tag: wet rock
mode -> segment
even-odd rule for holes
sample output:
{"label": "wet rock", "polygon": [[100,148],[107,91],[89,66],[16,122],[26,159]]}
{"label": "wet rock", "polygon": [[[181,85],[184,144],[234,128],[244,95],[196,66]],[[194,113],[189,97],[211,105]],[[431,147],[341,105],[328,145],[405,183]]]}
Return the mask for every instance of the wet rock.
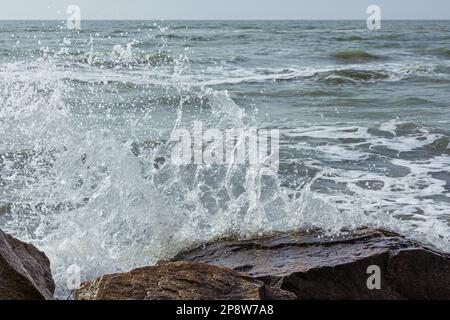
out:
{"label": "wet rock", "polygon": [[360,230],[337,237],[325,237],[318,231],[303,233],[281,234],[263,239],[243,241],[220,241],[203,246],[178,255],[173,260],[182,260],[200,263],[206,263],[225,267],[242,272],[269,285],[294,293],[298,299],[450,299],[450,255],[443,253],[402,237],[396,234],[379,230]]}
{"label": "wet rock", "polygon": [[55,286],[50,269],[50,263],[45,254],[34,247],[33,245],[22,242],[0,230],[0,300],[33,300],[52,299],[54,294]]}
{"label": "wet rock", "polygon": [[181,262],[166,263],[155,266],[136,269],[126,273],[111,274],[103,276],[93,281],[89,281],[82,284],[81,288],[76,291],[75,296],[76,300],[209,300],[217,300],[228,299],[245,300],[278,299],[294,299],[294,295],[278,288],[269,288],[262,282],[227,268],[204,264]]}

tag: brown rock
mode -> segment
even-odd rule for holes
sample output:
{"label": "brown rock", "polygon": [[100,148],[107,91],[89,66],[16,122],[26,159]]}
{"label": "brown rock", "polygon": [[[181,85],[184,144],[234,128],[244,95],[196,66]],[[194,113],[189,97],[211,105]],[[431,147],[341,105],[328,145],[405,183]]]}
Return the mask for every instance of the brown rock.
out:
{"label": "brown rock", "polygon": [[[450,299],[450,255],[436,251],[392,233],[378,230],[360,230],[350,234],[334,237],[325,237],[316,231],[305,233],[282,234],[258,240],[240,241],[222,241],[206,245],[178,255],[173,260],[184,260],[199,263],[207,263],[229,268],[243,272],[270,285],[295,293],[298,299]],[[372,273],[368,274],[368,267],[373,265],[380,267],[381,289],[368,289],[367,282]]]}
{"label": "brown rock", "polygon": [[0,230],[0,300],[31,300],[52,299],[55,288],[55,285],[51,273],[49,260],[43,253],[30,244],[24,243]]}
{"label": "brown rock", "polygon": [[291,299],[295,297],[291,293],[275,288],[267,289],[263,282],[251,278],[238,272],[223,267],[179,261],[181,262],[166,263],[155,266],[136,269],[126,273],[111,274],[100,277],[96,280],[83,283],[80,289],[76,291],[75,298],[79,300],[208,300],[234,299],[239,300],[258,300],[263,299],[268,295],[281,299]]}

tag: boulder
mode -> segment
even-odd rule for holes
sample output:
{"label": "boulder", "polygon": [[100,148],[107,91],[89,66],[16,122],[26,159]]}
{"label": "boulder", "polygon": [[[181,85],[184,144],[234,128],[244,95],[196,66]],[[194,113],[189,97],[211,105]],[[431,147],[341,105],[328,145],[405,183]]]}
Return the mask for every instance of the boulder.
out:
{"label": "boulder", "polygon": [[390,232],[379,230],[358,230],[353,232],[333,237],[324,236],[320,231],[313,231],[274,235],[263,239],[239,241],[233,240],[210,243],[177,255],[172,261],[179,260],[217,265],[242,272],[269,285],[294,293],[297,299],[450,299],[450,255],[410,240]]}
{"label": "boulder", "polygon": [[35,300],[52,299],[54,293],[55,285],[50,268],[50,263],[45,254],[32,245],[22,242],[0,230],[0,300]]}
{"label": "boulder", "polygon": [[80,300],[222,300],[226,299],[239,300],[284,299],[294,299],[295,295],[278,288],[270,288],[262,282],[240,273],[227,268],[211,265],[178,261],[180,262],[164,263],[156,266],[140,268],[124,273],[105,275],[95,280],[86,282],[75,293],[75,299]]}

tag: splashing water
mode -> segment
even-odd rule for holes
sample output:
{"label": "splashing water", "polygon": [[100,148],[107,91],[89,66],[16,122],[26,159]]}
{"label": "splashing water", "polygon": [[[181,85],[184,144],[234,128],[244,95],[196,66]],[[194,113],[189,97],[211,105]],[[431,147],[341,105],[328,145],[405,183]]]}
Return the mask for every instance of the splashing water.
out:
{"label": "splashing water", "polygon": [[[57,74],[63,72],[50,57],[44,57],[32,65],[11,66],[5,71],[22,77],[3,88],[5,103],[1,111],[2,135],[9,138],[2,153],[2,185],[5,189],[3,199],[12,205],[11,212],[3,218],[5,231],[20,235],[22,239],[35,243],[50,256],[60,295],[64,292],[65,269],[75,263],[83,269],[83,278],[91,278],[107,272],[126,270],[137,266],[148,265],[170,256],[191,245],[216,238],[230,236],[249,237],[273,231],[292,229],[302,225],[302,213],[306,204],[305,195],[300,191],[287,191],[282,188],[277,176],[261,176],[258,167],[247,167],[235,164],[216,166],[176,166],[170,163],[170,152],[173,145],[168,141],[146,148],[145,144],[137,145],[138,151],[133,153],[134,139],[124,139],[110,128],[85,127],[74,110],[66,104],[64,97],[72,90]],[[249,116],[223,91],[203,90],[198,94],[209,101],[208,122],[219,128],[245,128],[253,123]],[[121,126],[133,128],[141,114],[128,113]],[[183,106],[181,101],[174,124],[174,131],[184,121]],[[179,93],[191,90],[184,85],[173,88]],[[26,74],[32,72],[37,76],[27,80]],[[165,159],[164,164],[156,165],[158,159]],[[129,46],[126,52],[129,60],[131,52]]]}

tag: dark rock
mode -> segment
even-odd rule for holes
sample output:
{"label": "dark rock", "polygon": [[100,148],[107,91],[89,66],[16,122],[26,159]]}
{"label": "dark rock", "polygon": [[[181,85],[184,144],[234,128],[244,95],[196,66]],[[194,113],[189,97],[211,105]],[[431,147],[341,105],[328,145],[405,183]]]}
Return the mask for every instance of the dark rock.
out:
{"label": "dark rock", "polygon": [[54,294],[55,286],[51,273],[49,260],[43,253],[30,244],[24,243],[0,230],[0,300],[31,300],[52,299]]}
{"label": "dark rock", "polygon": [[[298,299],[450,299],[450,255],[443,253],[389,232],[377,230],[360,230],[338,237],[325,237],[318,231],[303,233],[281,234],[259,240],[237,241],[221,241],[203,246],[178,255],[173,260],[181,260],[218,265],[242,272],[269,285],[293,292]],[[367,282],[372,273],[368,273],[368,267],[374,265],[380,268],[381,289],[368,289]]]}
{"label": "dark rock", "polygon": [[224,299],[233,300],[289,299],[294,299],[296,295],[277,288],[269,288],[262,282],[240,273],[226,268],[210,265],[185,262],[166,263],[155,266],[136,269],[126,273],[121,273],[102,276],[96,280],[83,283],[80,289],[76,291],[75,296],[77,300],[206,300],[220,300]]}

